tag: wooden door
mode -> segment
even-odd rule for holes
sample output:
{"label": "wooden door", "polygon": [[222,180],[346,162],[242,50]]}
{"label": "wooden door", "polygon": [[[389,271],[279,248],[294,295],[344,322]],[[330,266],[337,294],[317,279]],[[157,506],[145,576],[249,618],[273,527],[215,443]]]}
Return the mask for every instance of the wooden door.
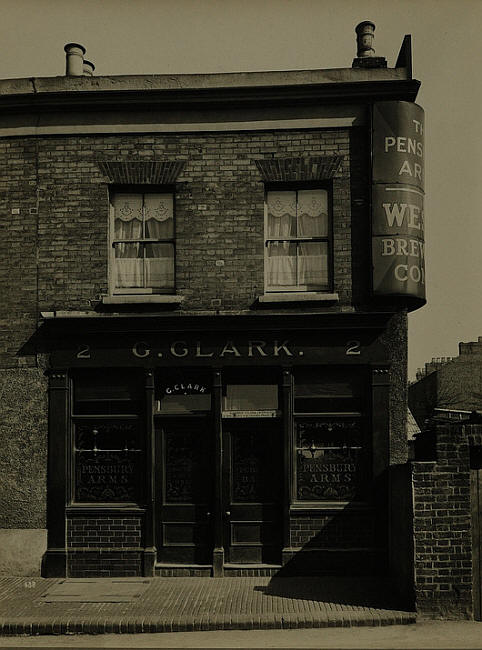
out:
{"label": "wooden door", "polygon": [[282,474],[282,428],[280,420],[246,418],[238,420],[224,420],[223,425],[225,450],[223,467],[225,501],[224,528],[226,559],[228,563],[244,564],[257,563],[279,564],[281,560],[282,537],[281,532]]}
{"label": "wooden door", "polygon": [[482,462],[482,455],[479,448],[477,453],[473,453],[471,459],[471,498],[472,520],[472,549],[473,571],[473,589],[474,619],[478,621],[482,621],[482,604],[481,600],[482,582],[482,567],[481,563],[482,557]]}
{"label": "wooden door", "polygon": [[158,422],[157,430],[158,442],[157,466],[160,471],[158,483],[158,537],[157,542],[159,563],[188,564],[212,564],[212,531],[213,463],[211,425],[209,417],[178,417],[176,418],[164,418]]}

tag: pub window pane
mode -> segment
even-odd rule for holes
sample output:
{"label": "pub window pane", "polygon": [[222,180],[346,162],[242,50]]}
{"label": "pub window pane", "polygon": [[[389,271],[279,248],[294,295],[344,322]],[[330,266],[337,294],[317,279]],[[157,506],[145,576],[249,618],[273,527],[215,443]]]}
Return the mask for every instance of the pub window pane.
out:
{"label": "pub window pane", "polygon": [[172,370],[156,373],[155,386],[155,411],[160,414],[175,414],[205,412],[211,410],[211,388],[209,376],[205,373],[193,370],[178,371]]}
{"label": "pub window pane", "polygon": [[330,286],[330,234],[329,197],[327,189],[316,189],[267,191],[266,196],[266,289],[270,291],[295,291],[328,290]]}
{"label": "pub window pane", "polygon": [[74,494],[76,502],[139,502],[143,458],[138,420],[76,420],[74,437],[75,445],[75,487]]}
{"label": "pub window pane", "polygon": [[111,240],[113,251],[111,263],[112,290],[117,293],[173,293],[175,285],[174,202],[172,193],[139,193],[117,192],[111,196]]}
{"label": "pub window pane", "polygon": [[274,410],[278,409],[278,386],[273,384],[227,384],[223,398],[223,411],[238,410],[249,410],[253,411],[266,410]]}
{"label": "pub window pane", "polygon": [[361,419],[319,417],[315,418],[298,418],[296,422],[296,498],[300,501],[338,501],[361,500],[363,496],[363,488],[366,483],[362,423]]}
{"label": "pub window pane", "polygon": [[356,369],[329,368],[319,368],[309,368],[297,370],[295,374],[294,403],[294,410],[298,413],[355,412],[361,412],[364,407],[364,383],[362,373]]}
{"label": "pub window pane", "polygon": [[82,415],[139,414],[143,398],[143,386],[142,377],[136,372],[132,370],[126,371],[122,369],[104,369],[97,371],[80,372],[73,378],[73,411],[75,415]]}

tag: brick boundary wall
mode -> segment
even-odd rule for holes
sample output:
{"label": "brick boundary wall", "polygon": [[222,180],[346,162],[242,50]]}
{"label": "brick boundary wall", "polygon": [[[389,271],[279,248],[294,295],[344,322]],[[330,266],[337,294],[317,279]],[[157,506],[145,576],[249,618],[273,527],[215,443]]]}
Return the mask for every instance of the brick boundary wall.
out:
{"label": "brick boundary wall", "polygon": [[472,596],[472,551],[470,485],[470,440],[477,431],[482,431],[482,426],[441,423],[436,423],[431,433],[435,438],[436,460],[422,461],[417,460],[412,463],[414,563],[416,608],[419,613],[431,617],[456,618],[472,618],[473,611]]}

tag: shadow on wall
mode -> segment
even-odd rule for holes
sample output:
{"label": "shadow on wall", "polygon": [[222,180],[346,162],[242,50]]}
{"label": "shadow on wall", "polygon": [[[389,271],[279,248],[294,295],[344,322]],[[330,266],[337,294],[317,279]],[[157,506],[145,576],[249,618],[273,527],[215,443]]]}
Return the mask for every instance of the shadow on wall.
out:
{"label": "shadow on wall", "polygon": [[384,510],[375,506],[366,506],[356,503],[351,503],[338,510],[312,511],[292,513],[291,520],[291,542],[294,550],[285,553],[283,566],[276,577],[303,576],[378,576],[386,573],[387,557],[386,524],[378,513]]}
{"label": "shadow on wall", "polygon": [[[376,508],[360,508],[359,504],[350,504],[339,512],[300,518],[296,523],[298,539],[309,538],[298,550],[293,552],[289,559],[270,581],[267,587],[256,587],[267,594],[295,599],[316,601],[347,605],[411,611],[409,600],[401,597],[391,582],[388,567],[388,548],[385,522],[375,516]],[[310,535],[308,527],[320,526],[318,532]]]}

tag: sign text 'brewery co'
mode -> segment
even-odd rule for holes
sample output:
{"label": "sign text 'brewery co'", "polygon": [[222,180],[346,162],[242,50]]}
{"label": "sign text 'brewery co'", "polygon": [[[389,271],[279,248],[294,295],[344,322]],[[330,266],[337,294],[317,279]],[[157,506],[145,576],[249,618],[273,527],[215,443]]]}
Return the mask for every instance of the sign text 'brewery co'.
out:
{"label": "sign text 'brewery co'", "polygon": [[373,290],[376,295],[411,296],[425,299],[424,234],[424,110],[416,104],[405,102],[381,102],[374,105],[373,120],[373,174],[372,197],[372,236]]}

